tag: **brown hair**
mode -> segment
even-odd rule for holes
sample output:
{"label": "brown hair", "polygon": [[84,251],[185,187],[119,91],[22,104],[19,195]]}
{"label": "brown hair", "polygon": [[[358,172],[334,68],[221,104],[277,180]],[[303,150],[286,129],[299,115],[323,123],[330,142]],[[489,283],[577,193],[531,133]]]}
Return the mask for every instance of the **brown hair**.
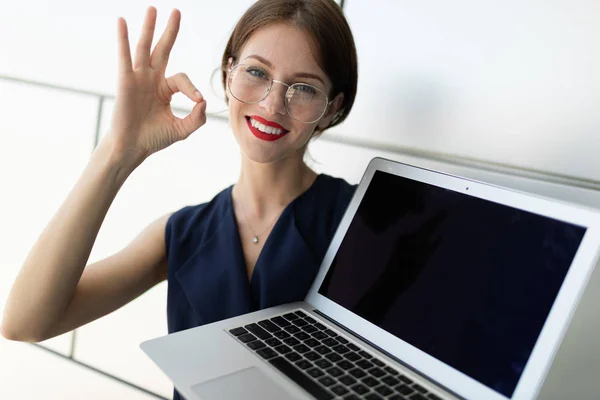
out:
{"label": "brown hair", "polygon": [[339,92],[344,94],[343,101],[339,110],[326,129],[341,123],[348,115],[354,102],[357,88],[357,60],[355,44],[350,28],[339,5],[332,0],[258,0],[244,14],[237,23],[227,44],[222,59],[222,85],[226,87],[228,60],[232,58],[237,61],[244,45],[256,30],[278,22],[290,22],[307,31],[314,39],[313,47],[317,62],[333,84],[329,96],[332,100]]}

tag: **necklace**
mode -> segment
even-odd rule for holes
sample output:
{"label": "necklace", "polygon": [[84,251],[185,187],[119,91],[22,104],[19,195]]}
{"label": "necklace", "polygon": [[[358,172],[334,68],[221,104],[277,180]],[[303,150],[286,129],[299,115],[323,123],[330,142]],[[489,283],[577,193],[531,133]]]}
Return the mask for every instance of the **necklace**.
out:
{"label": "necklace", "polygon": [[283,210],[278,214],[276,216],[264,230],[258,234],[255,234],[251,224],[248,218],[243,205],[242,205],[240,201],[242,212],[251,232],[253,236],[251,241],[255,244],[258,244],[259,240],[259,236],[261,236],[268,228],[272,226],[279,216],[283,211]]}

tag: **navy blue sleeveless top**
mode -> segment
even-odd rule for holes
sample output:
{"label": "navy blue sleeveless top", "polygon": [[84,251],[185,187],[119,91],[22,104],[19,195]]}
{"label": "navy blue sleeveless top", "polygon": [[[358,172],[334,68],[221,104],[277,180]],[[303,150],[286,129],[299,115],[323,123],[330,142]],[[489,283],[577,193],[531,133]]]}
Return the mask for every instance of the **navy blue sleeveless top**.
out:
{"label": "navy blue sleeveless top", "polygon": [[[304,300],[317,273],[328,246],[356,188],[342,179],[320,174],[309,189],[292,201],[284,210],[275,224],[262,249],[249,282],[231,198],[232,185],[215,196],[210,202],[183,208],[172,215],[167,222],[165,236],[168,261],[168,287],[167,308],[168,332],[172,333],[281,304]],[[174,399],[179,400],[181,396],[175,391]]]}

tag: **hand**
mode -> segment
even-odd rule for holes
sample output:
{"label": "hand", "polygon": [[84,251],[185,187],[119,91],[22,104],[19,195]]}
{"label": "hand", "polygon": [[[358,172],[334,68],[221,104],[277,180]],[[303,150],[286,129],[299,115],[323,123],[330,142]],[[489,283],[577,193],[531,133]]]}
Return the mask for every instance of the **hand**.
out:
{"label": "hand", "polygon": [[[123,157],[132,157],[140,162],[150,155],[186,138],[206,122],[206,103],[201,94],[183,72],[165,79],[165,73],[169,56],[179,29],[181,14],[177,9],[171,13],[166,29],[152,52],[150,52],[155,28],[157,10],[151,6],[147,11],[141,36],[137,45],[133,65],[131,56],[126,21],[122,18],[118,19],[119,64],[118,79],[118,88],[110,131],[107,137],[111,142],[113,150]],[[191,113],[182,119],[173,115],[170,105],[171,98],[176,92],[181,92],[196,103]]]}

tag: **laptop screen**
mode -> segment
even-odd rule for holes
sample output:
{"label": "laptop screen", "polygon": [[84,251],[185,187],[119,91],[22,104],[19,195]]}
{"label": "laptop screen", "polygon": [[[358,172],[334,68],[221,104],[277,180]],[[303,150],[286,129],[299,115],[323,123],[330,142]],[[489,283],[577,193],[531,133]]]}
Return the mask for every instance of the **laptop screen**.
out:
{"label": "laptop screen", "polygon": [[510,398],[513,393],[585,232],[585,228],[435,186],[380,171],[376,171],[320,288],[319,293],[361,317],[487,386]]}

